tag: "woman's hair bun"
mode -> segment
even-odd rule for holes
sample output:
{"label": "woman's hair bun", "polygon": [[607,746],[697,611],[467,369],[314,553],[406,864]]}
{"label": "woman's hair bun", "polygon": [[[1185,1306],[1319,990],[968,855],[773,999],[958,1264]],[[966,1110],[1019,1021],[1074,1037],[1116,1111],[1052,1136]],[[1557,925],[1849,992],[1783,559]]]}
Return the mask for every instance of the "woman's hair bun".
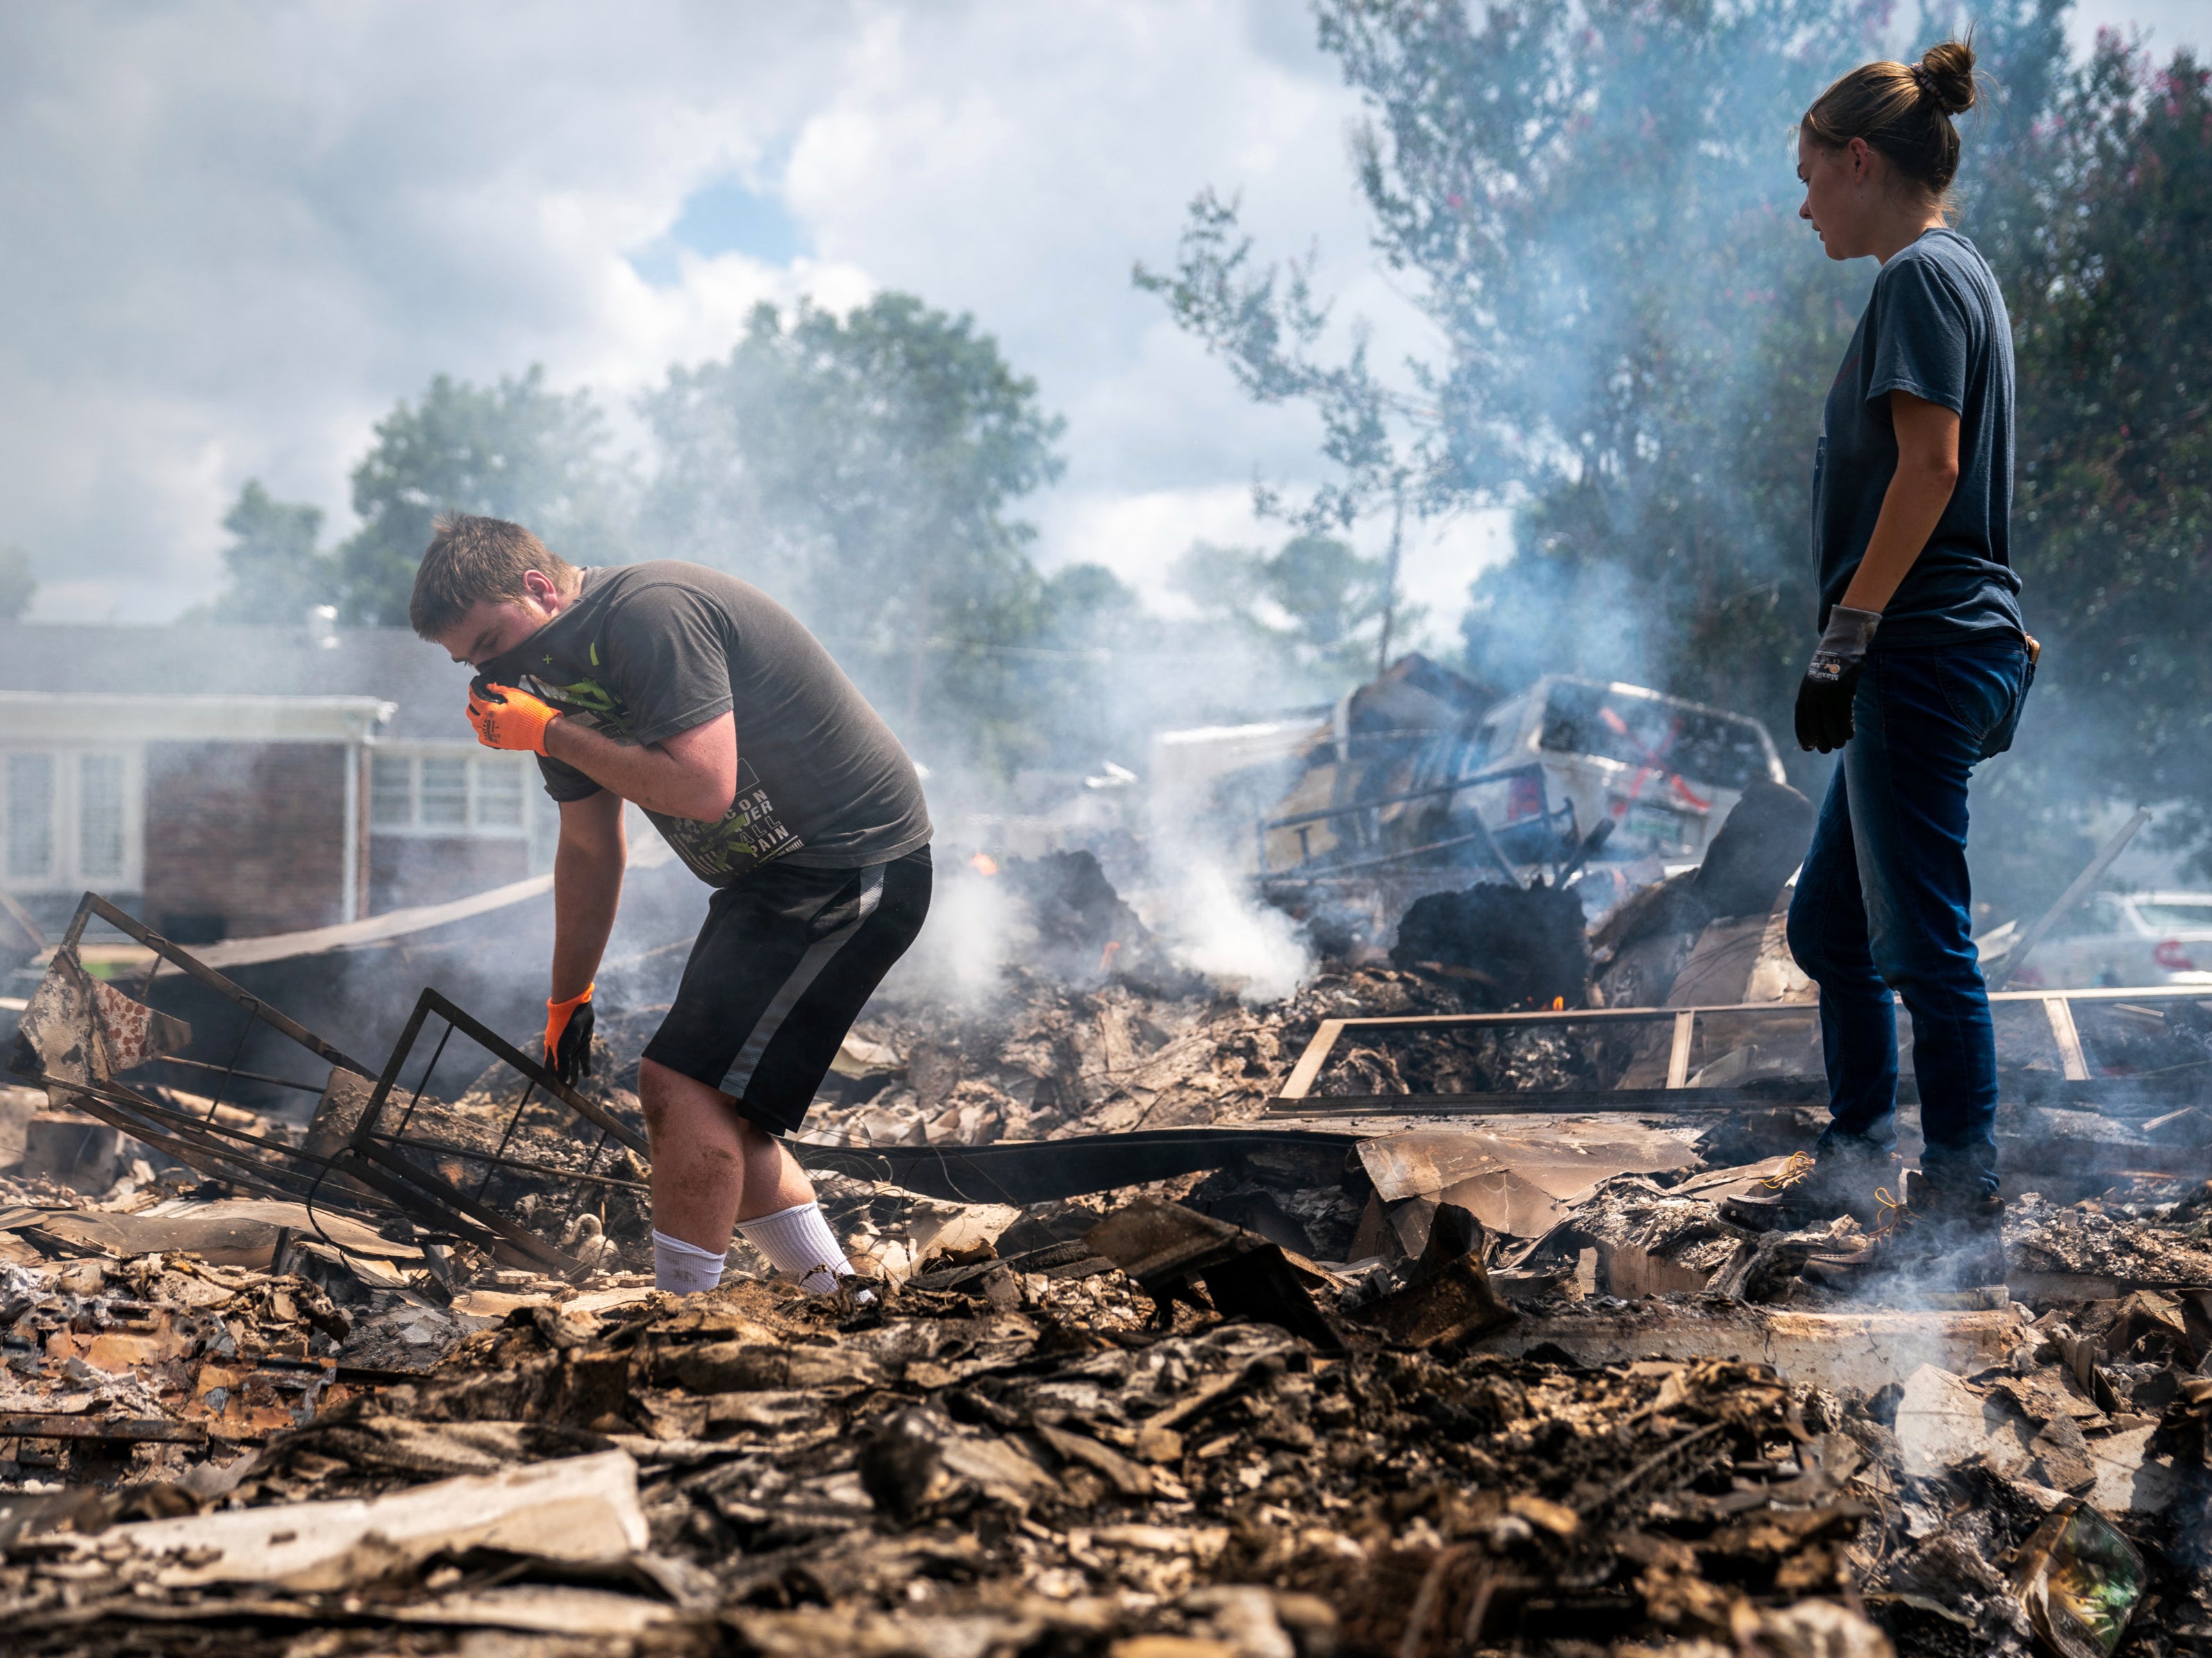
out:
{"label": "woman's hair bun", "polygon": [[1929,48],[1922,57],[1914,76],[1927,94],[1934,98],[1947,115],[1956,115],[1972,108],[1977,98],[1974,75],[1975,54],[1970,43],[1949,39]]}
{"label": "woman's hair bun", "polygon": [[1977,101],[1972,33],[1966,40],[1947,40],[1929,49],[1916,65],[1886,60],[1864,64],[1839,78],[1818,97],[1802,119],[1800,129],[1806,137],[1835,151],[1858,139],[1881,153],[1900,175],[1932,201],[1940,203],[1955,176],[1960,157],[1960,137],[1951,118],[1972,108]]}

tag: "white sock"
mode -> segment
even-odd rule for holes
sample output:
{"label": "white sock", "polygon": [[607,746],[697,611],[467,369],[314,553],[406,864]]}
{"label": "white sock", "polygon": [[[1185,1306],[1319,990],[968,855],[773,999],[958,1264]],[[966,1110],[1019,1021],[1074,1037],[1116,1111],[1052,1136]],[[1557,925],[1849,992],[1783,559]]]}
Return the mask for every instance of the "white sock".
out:
{"label": "white sock", "polygon": [[707,1250],[655,1230],[652,1234],[654,1253],[655,1288],[681,1294],[698,1293],[717,1288],[725,1269],[726,1254]]}
{"label": "white sock", "polygon": [[750,1220],[738,1222],[737,1230],[780,1271],[801,1274],[801,1288],[810,1294],[828,1294],[835,1289],[836,1278],[854,1273],[817,1202],[809,1202]]}

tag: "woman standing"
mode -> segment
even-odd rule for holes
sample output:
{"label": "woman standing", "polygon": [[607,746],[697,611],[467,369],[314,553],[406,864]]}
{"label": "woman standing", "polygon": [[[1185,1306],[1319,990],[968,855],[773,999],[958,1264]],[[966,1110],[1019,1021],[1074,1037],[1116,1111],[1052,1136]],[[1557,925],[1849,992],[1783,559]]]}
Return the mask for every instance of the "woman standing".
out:
{"label": "woman standing", "polygon": [[1823,632],[1799,691],[1796,726],[1802,748],[1841,751],[1788,917],[1791,951],[1818,987],[1832,1119],[1808,1169],[1774,1196],[1778,1218],[1872,1217],[1875,1191],[1893,1179],[1898,1066],[1893,989],[1911,1011],[1926,1151],[1881,1254],[1898,1266],[1925,1265],[1954,1284],[2002,1281],[1994,1125],[1997,1078],[1988,998],[1971,937],[1966,846],[1971,768],[2008,747],[2033,670],[2008,550],[2014,435],[2014,370],[2008,313],[1994,276],[1971,241],[1946,224],[1944,203],[1961,147],[1953,118],[1976,101],[1972,46],[1954,40],[1934,47],[1915,65],[1881,61],[1854,70],[1822,93],[1801,121],[1798,151],[1806,218],[1832,259],[1877,258],[1882,268],[1827,398],[1814,471],[1814,543]]}

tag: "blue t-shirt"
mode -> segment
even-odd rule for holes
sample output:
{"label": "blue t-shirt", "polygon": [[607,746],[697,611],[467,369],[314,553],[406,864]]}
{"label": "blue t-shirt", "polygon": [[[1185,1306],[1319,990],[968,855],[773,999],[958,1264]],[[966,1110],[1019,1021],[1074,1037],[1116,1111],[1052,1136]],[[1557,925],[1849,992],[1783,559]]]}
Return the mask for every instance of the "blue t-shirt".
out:
{"label": "blue t-shirt", "polygon": [[1924,233],[1882,267],[1826,401],[1814,472],[1813,537],[1820,598],[1818,625],[1825,629],[1830,607],[1841,601],[1869,542],[1899,458],[1888,393],[1899,388],[1960,414],[1959,475],[1951,499],[1924,548],[1885,610],[1874,647],[1922,646],[2025,634],[2008,548],[2014,442],[2014,363],[2008,313],[1993,273],[1969,240],[1948,228]]}

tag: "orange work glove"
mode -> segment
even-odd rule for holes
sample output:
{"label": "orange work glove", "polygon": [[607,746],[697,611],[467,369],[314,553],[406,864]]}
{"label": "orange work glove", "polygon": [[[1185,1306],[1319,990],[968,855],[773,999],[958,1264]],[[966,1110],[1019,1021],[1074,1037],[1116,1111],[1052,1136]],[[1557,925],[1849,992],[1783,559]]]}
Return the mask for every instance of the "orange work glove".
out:
{"label": "orange work glove", "polygon": [[548,1000],[548,1018],[544,1043],[544,1065],[564,1083],[572,1084],[581,1076],[591,1075],[591,1045],[594,1020],[591,1000],[596,985],[587,985],[584,991],[568,1000]]}
{"label": "orange work glove", "polygon": [[563,716],[559,709],[518,689],[477,681],[471,683],[467,706],[467,717],[483,745],[497,750],[545,753],[545,732],[552,723]]}

